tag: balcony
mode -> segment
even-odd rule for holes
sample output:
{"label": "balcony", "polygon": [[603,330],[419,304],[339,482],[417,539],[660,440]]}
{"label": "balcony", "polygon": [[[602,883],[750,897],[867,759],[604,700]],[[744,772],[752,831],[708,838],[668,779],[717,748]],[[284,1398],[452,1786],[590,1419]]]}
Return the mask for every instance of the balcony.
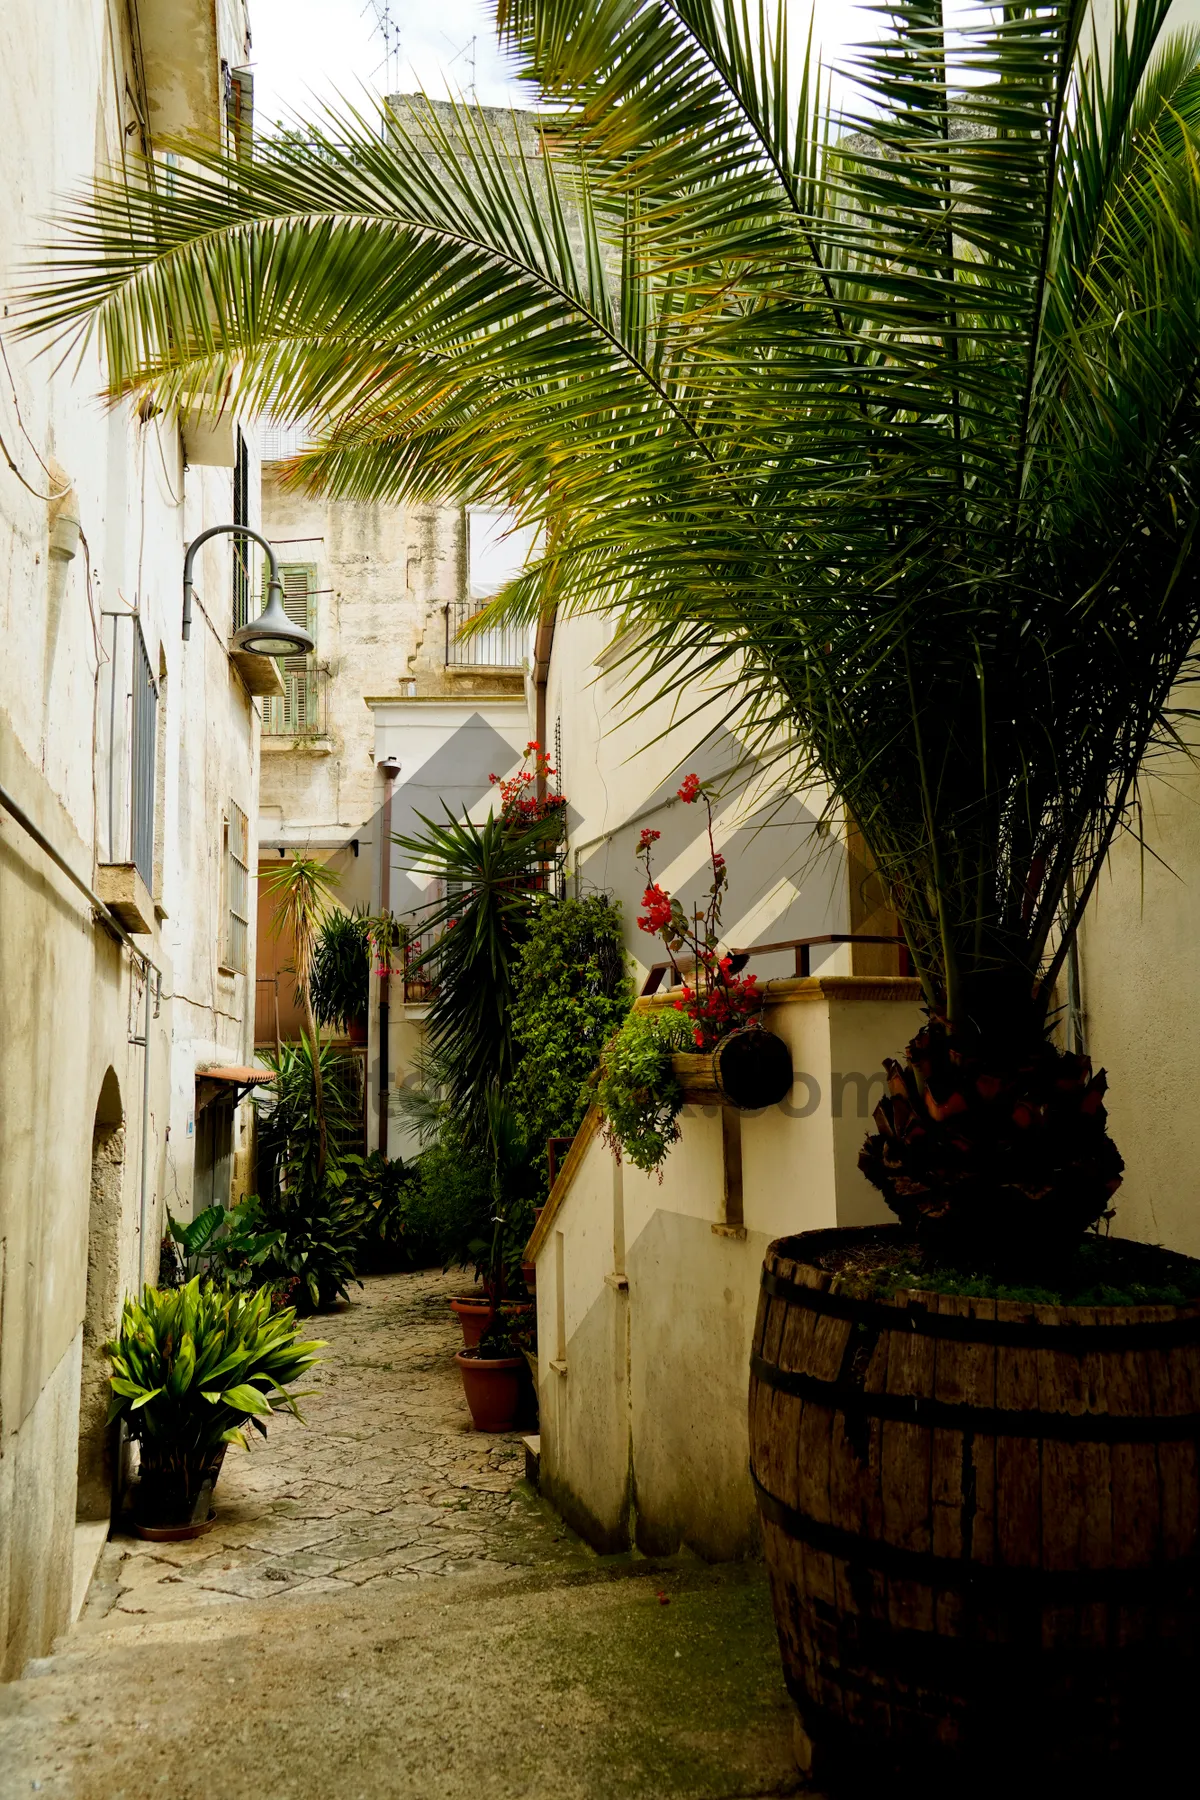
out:
{"label": "balcony", "polygon": [[508,625],[493,627],[463,639],[459,634],[468,621],[477,617],[484,609],[478,600],[464,598],[444,606],[445,630],[445,664],[448,669],[524,671],[528,657],[529,627],[522,625]]}
{"label": "balcony", "polygon": [[262,733],[264,739],[310,740],[325,737],[328,732],[328,704],[329,674],[326,668],[291,665],[305,662],[303,658],[289,658],[281,668],[284,690],[283,696],[264,699]]}

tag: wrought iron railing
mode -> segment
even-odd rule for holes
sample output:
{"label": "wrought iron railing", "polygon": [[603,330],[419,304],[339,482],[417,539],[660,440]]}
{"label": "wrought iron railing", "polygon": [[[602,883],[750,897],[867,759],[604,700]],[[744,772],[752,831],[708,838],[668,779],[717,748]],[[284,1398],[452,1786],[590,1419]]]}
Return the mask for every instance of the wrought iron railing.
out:
{"label": "wrought iron railing", "polygon": [[[897,957],[896,974],[910,978],[914,971],[906,942],[902,936],[858,933],[835,933],[761,944],[742,950],[730,950],[732,971],[737,974],[753,959],[764,955],[794,952],[794,972],[798,978],[807,978],[811,973],[811,953],[813,949],[848,944],[887,945],[895,948]],[[665,981],[669,988],[674,978],[672,963],[660,962],[651,965],[641,990],[643,997],[656,993]],[[695,958],[678,958],[675,966],[685,978],[695,967]]]}
{"label": "wrought iron railing", "polygon": [[445,662],[447,667],[524,669],[528,655],[529,629],[523,625],[503,625],[487,628],[464,638],[460,636],[463,627],[484,610],[477,600],[464,598],[445,605]]}
{"label": "wrought iron railing", "polygon": [[[264,699],[262,733],[269,737],[306,738],[326,735],[328,730],[328,697],[329,679],[327,670],[319,667],[292,668],[286,664],[281,672],[285,688],[284,697],[274,696]],[[288,663],[299,662],[301,658],[293,658]]]}

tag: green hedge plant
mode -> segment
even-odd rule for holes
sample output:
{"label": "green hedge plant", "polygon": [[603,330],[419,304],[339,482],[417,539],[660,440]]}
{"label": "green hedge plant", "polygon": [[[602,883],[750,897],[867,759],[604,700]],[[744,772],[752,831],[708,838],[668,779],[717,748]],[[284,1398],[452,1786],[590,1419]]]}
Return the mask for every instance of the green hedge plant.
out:
{"label": "green hedge plant", "polygon": [[547,1139],[574,1137],[591,1097],[587,1085],[606,1043],[620,1027],[632,1005],[633,992],[623,943],[620,908],[603,893],[544,906],[538,913],[521,954],[512,1014],[518,1057],[508,1093],[525,1134],[535,1166],[539,1199],[548,1190]]}
{"label": "green hedge plant", "polygon": [[265,1437],[267,1420],[279,1403],[301,1418],[291,1386],[316,1360],[322,1341],[300,1341],[293,1310],[275,1311],[269,1289],[233,1294],[193,1279],[178,1289],[145,1288],[141,1299],[126,1299],[117,1336],[105,1347],[112,1364],[109,1424],[122,1419],[140,1450],[140,1479],[136,1509],[142,1523],[170,1525],[190,1523],[205,1481],[213,1480],[227,1445],[249,1447],[244,1430],[247,1423]]}

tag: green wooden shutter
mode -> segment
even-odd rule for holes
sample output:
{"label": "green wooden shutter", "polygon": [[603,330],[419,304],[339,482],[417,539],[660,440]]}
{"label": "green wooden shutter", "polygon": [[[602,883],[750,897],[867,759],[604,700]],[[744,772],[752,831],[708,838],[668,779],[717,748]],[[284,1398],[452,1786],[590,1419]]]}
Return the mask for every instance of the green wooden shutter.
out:
{"label": "green wooden shutter", "polygon": [[308,564],[282,564],[280,570],[283,587],[283,607],[290,620],[306,629],[315,641],[313,653],[295,655],[282,660],[281,673],[286,691],[282,698],[273,698],[264,703],[264,729],[274,735],[296,736],[311,735],[318,729],[316,667],[316,567]]}

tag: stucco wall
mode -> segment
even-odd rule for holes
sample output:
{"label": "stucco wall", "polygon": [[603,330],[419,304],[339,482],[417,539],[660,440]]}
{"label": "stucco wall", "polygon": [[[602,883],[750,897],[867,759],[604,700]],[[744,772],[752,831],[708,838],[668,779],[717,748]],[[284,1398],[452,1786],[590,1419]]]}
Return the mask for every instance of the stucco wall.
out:
{"label": "stucco wall", "polygon": [[[155,965],[148,1047],[140,966],[93,918],[87,901],[5,811],[0,817],[0,1207],[0,1675],[12,1675],[67,1622],[80,1442],[82,1328],[88,1301],[94,1129],[102,1091],[118,1093],[124,1132],[122,1169],[105,1185],[105,1254],[92,1258],[95,1333],[138,1280],[144,1125],[147,1220],[144,1267],[153,1280],[164,1204],[186,1215],[191,1197],[191,1115],[197,1064],[246,1060],[248,976],[223,973],[226,905],[223,818],[231,799],[257,817],[257,710],[228,662],[232,582],[228,546],[216,545],[201,558],[193,639],[181,643],[180,582],[184,542],[203,526],[232,519],[232,470],[185,468],[175,418],[100,404],[101,373],[92,355],[59,365],[8,338],[13,387],[0,369],[0,429],[27,485],[0,464],[0,781],[84,880],[94,886],[109,849],[107,802],[110,741],[120,742],[131,664],[112,661],[112,615],[137,612],[158,694],[154,919],[140,943]],[[5,296],[56,202],[102,165],[139,152],[150,103],[121,9],[86,0],[50,7],[12,0],[0,12],[0,288]],[[244,58],[244,14],[222,0],[219,53],[235,64]],[[104,1468],[85,1458],[87,1511],[103,1505]],[[51,530],[64,512],[83,528],[79,542]],[[95,1431],[94,1341],[87,1410]],[[184,26],[193,0],[179,0],[174,12]],[[142,1099],[146,1054],[150,1071],[146,1120]]]}
{"label": "stucco wall", "polygon": [[1115,1199],[1114,1231],[1200,1256],[1200,1164],[1196,1149],[1196,1071],[1200,1063],[1200,773],[1184,755],[1159,758],[1142,792],[1144,850],[1132,835],[1117,840],[1099,882],[1079,944],[1085,1044],[1097,1064],[1107,1069],[1110,1130],[1126,1161],[1125,1177]]}
{"label": "stucco wall", "polygon": [[755,1510],[747,1470],[746,1392],[748,1360],[763,1255],[771,1239],[803,1229],[884,1221],[891,1215],[854,1166],[882,1080],[881,1058],[899,1049],[921,1023],[916,984],[900,980],[818,979],[778,984],[766,1022],[790,1044],[797,1081],[787,1102],[741,1118],[743,1218],[728,1215],[720,1109],[687,1106],[681,1132],[658,1177],[615,1162],[599,1131],[580,1139],[576,1169],[565,1171],[535,1232],[543,1489],[569,1520],[599,1547],[610,1551],[634,1541],[648,1553],[667,1553],[686,1545],[706,1558],[725,1559],[753,1553],[758,1543]]}
{"label": "stucco wall", "polygon": [[[680,680],[671,698],[655,698],[661,678],[638,672],[636,658],[627,661],[611,620],[589,617],[560,620],[555,630],[546,695],[546,738],[569,802],[571,891],[606,890],[621,899],[627,948],[643,971],[665,954],[659,941],[637,931],[636,917],[646,878],[635,852],[641,830],[648,826],[663,834],[654,847],[655,876],[689,908],[700,903],[711,880],[703,808],[680,803],[676,796],[683,774],[694,771],[719,790],[714,833],[716,847],[727,859],[730,877],[724,908],[724,939],[737,947],[849,931],[850,905],[841,825],[826,829],[824,790],[796,792],[787,763],[773,760],[728,718],[729,698],[712,680]],[[813,971],[851,973],[851,950],[840,947],[814,950]],[[763,976],[791,974],[794,959],[784,954],[762,965]]]}

